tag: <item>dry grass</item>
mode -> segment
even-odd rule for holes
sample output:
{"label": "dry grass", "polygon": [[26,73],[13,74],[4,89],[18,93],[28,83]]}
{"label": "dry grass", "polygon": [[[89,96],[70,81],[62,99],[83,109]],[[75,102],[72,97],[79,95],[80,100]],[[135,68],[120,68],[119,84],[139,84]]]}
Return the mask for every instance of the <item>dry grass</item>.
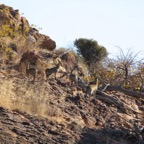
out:
{"label": "dry grass", "polygon": [[6,108],[10,109],[12,105],[12,101],[14,100],[15,96],[14,92],[13,91],[13,85],[12,81],[7,79],[7,80],[3,78],[3,79],[0,80],[0,106],[6,107]]}
{"label": "dry grass", "polygon": [[7,108],[11,110],[16,110],[24,112],[37,116],[39,115],[45,117],[59,117],[61,113],[61,110],[56,107],[57,106],[50,105],[50,101],[53,101],[53,97],[49,92],[49,88],[48,84],[45,84],[38,82],[35,84],[28,83],[26,80],[21,80],[17,79],[13,80],[11,79],[7,79],[1,78],[0,81],[0,106]]}

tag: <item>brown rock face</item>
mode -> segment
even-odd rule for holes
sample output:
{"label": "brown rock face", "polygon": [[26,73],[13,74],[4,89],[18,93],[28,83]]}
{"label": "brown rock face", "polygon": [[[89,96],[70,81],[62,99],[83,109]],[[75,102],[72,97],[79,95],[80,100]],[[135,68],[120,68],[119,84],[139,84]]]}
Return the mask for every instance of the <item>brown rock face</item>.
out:
{"label": "brown rock face", "polygon": [[[2,25],[8,25],[11,30],[12,28],[12,32],[15,33],[17,38],[24,35],[27,41],[26,40],[27,44],[25,45],[28,45],[31,40],[33,44],[32,44],[31,47],[34,45],[38,45],[36,46],[42,49],[46,49],[50,51],[54,50],[56,47],[56,43],[50,37],[39,33],[39,31],[35,28],[31,27],[28,21],[25,17],[21,17],[19,13],[19,10],[15,10],[11,7],[7,6],[3,4],[1,4],[0,7],[0,30],[2,27]],[[22,50],[23,52],[25,51],[23,50]]]}
{"label": "brown rock face", "polygon": [[0,26],[1,26],[7,23],[11,24],[14,23],[15,25],[19,25],[21,23],[20,20],[21,18],[20,17],[19,10],[15,10],[11,7],[6,6],[3,4],[1,4],[0,7]]}
{"label": "brown rock face", "polygon": [[21,17],[21,21],[20,30],[21,30],[23,35],[25,34],[25,32],[29,31],[29,26],[30,28],[29,23],[25,17]]}
{"label": "brown rock face", "polygon": [[38,58],[38,56],[33,53],[35,52],[27,52],[23,54],[21,60],[19,61],[23,62],[27,61],[32,64],[35,65]]}
{"label": "brown rock face", "polygon": [[34,54],[36,53],[32,52],[28,52],[27,50],[27,52],[23,54],[21,59],[20,62],[20,70],[24,78],[26,75],[26,71],[28,67],[29,64],[36,65],[36,61],[38,60],[38,56]]}
{"label": "brown rock face", "polygon": [[51,51],[55,49],[56,48],[56,44],[55,41],[51,40],[49,37],[45,37],[47,38],[44,38],[40,46],[44,49],[50,50]]}

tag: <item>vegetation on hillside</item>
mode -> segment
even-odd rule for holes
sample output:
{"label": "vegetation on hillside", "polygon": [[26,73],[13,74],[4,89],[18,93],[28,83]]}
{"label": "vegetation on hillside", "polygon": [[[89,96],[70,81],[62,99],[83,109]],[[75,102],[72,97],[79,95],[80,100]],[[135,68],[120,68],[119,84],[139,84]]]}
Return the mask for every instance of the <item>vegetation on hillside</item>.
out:
{"label": "vegetation on hillside", "polygon": [[77,48],[77,52],[79,56],[82,56],[85,62],[88,67],[88,68],[91,73],[91,74],[95,75],[96,74],[95,72],[97,68],[98,63],[100,63],[108,54],[108,53],[105,47],[101,46],[97,43],[97,41],[90,39],[82,38],[78,38],[80,39],[76,39],[74,42],[74,44]]}
{"label": "vegetation on hillside", "polygon": [[[0,85],[0,106],[13,110],[29,114],[33,116],[41,116],[51,120],[49,129],[55,125],[53,122],[57,122],[59,128],[62,127],[68,130],[65,134],[70,138],[69,135],[74,135],[77,141],[81,138],[77,138],[77,128],[74,132],[75,127],[80,127],[78,129],[84,131],[83,136],[87,144],[87,136],[92,141],[99,139],[104,143],[115,143],[115,137],[119,143],[126,143],[132,137],[140,142],[143,135],[141,134],[142,130],[140,129],[136,130],[135,122],[140,121],[140,126],[143,125],[144,108],[143,104],[144,100],[144,64],[143,60],[137,59],[139,53],[134,53],[129,49],[126,54],[120,47],[119,49],[119,53],[116,58],[109,58],[107,49],[103,46],[99,45],[96,40],[85,38],[77,38],[74,42],[76,50],[65,48],[61,48],[55,49],[57,44],[47,36],[40,34],[35,27],[31,27],[26,19],[19,16],[18,11],[4,5],[0,5]],[[34,70],[36,75],[36,80],[32,82],[30,77],[28,79],[27,69],[33,77],[31,70]],[[46,71],[50,72],[50,77],[45,80]],[[59,137],[59,134],[54,131],[56,130],[50,130],[51,133]],[[100,128],[99,133],[96,133],[95,129]],[[96,78],[99,80],[97,84],[95,82]],[[48,131],[43,135],[48,136]],[[107,136],[103,138],[103,133]],[[84,143],[82,139],[79,143]],[[86,134],[85,132],[86,128],[88,129]],[[117,135],[123,136],[118,138]],[[96,85],[99,89],[95,89]],[[87,93],[89,89],[91,93]],[[26,125],[30,123],[24,122]],[[45,126],[42,131],[46,128]],[[23,74],[23,69],[25,73]]]}

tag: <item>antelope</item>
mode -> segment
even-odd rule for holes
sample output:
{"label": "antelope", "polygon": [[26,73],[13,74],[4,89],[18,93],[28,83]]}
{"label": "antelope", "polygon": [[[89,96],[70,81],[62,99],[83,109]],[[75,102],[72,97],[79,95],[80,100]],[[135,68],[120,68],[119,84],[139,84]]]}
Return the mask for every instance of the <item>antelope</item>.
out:
{"label": "antelope", "polygon": [[[71,82],[71,85],[75,84],[74,83],[78,85],[78,81],[80,80],[80,77],[84,77],[84,73],[83,72],[82,67],[78,66],[78,64],[76,63],[71,71],[70,75],[69,73],[69,78]],[[74,71],[74,75],[73,73]]]}
{"label": "antelope", "polygon": [[37,69],[35,68],[28,68],[30,69],[26,69],[26,74],[29,80],[30,76],[34,77],[33,78],[32,82],[34,82],[36,77],[37,71]]}
{"label": "antelope", "polygon": [[45,71],[47,81],[48,80],[50,75],[52,75],[54,72],[55,76],[55,80],[56,78],[57,71],[58,72],[65,72],[66,74],[66,72],[65,68],[61,66],[61,63],[58,63],[55,67],[51,68],[47,68]]}
{"label": "antelope", "polygon": [[77,85],[78,80],[78,76],[74,74],[72,74],[72,73],[68,75],[70,82],[70,86],[73,86],[75,83]]}
{"label": "antelope", "polygon": [[28,78],[29,80],[31,75],[33,78],[32,82],[34,82],[36,77],[37,71],[36,67],[30,67],[30,63],[28,63],[28,68],[26,70],[26,75]]}
{"label": "antelope", "polygon": [[96,92],[98,89],[98,77],[96,78],[95,79],[94,83],[89,83],[87,87],[86,92],[87,94],[92,95],[95,93],[96,93]]}
{"label": "antelope", "polygon": [[70,84],[68,84],[72,87],[75,83],[77,86],[78,82],[78,75],[77,74],[73,74],[74,68],[70,70],[72,71],[69,73],[67,73],[68,78],[70,82]]}
{"label": "antelope", "polygon": [[86,91],[88,84],[88,83],[83,80],[82,79],[78,77],[78,86],[81,87],[84,92],[86,92]]}

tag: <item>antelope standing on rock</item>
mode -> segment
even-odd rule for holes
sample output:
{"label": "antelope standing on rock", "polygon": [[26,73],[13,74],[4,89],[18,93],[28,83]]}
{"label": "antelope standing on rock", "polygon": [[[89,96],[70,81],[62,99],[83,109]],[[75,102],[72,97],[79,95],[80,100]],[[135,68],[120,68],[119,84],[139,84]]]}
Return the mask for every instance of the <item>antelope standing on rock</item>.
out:
{"label": "antelope standing on rock", "polygon": [[70,73],[72,74],[68,74],[68,77],[70,81],[70,86],[72,87],[75,83],[77,85],[78,80],[78,76],[74,74]]}
{"label": "antelope standing on rock", "polygon": [[86,92],[87,94],[92,95],[95,93],[96,93],[96,92],[98,89],[98,77],[96,77],[94,83],[89,83],[87,87]]}
{"label": "antelope standing on rock", "polygon": [[34,82],[36,77],[37,71],[37,69],[35,68],[28,68],[30,69],[26,69],[26,74],[29,80],[31,75],[33,78],[32,82]]}
{"label": "antelope standing on rock", "polygon": [[37,73],[37,71],[36,66],[32,66],[28,61],[28,65],[27,63],[28,67],[26,70],[26,75],[28,79],[29,81],[31,76],[32,78],[33,76],[32,82],[34,83]]}
{"label": "antelope standing on rock", "polygon": [[[74,86],[74,83],[77,87],[78,84],[79,76],[84,76],[84,75],[81,68],[78,67],[78,65],[75,65],[73,68],[73,70],[72,68],[70,74],[68,74],[69,82],[70,80],[70,85],[71,87]],[[74,70],[75,73],[73,73]]]}
{"label": "antelope standing on rock", "polygon": [[57,63],[55,67],[51,68],[47,68],[45,71],[46,77],[48,81],[49,76],[53,74],[54,73],[55,74],[55,78],[56,80],[56,76],[57,72],[66,72],[65,68],[61,66],[62,64],[60,59],[57,59]]}

